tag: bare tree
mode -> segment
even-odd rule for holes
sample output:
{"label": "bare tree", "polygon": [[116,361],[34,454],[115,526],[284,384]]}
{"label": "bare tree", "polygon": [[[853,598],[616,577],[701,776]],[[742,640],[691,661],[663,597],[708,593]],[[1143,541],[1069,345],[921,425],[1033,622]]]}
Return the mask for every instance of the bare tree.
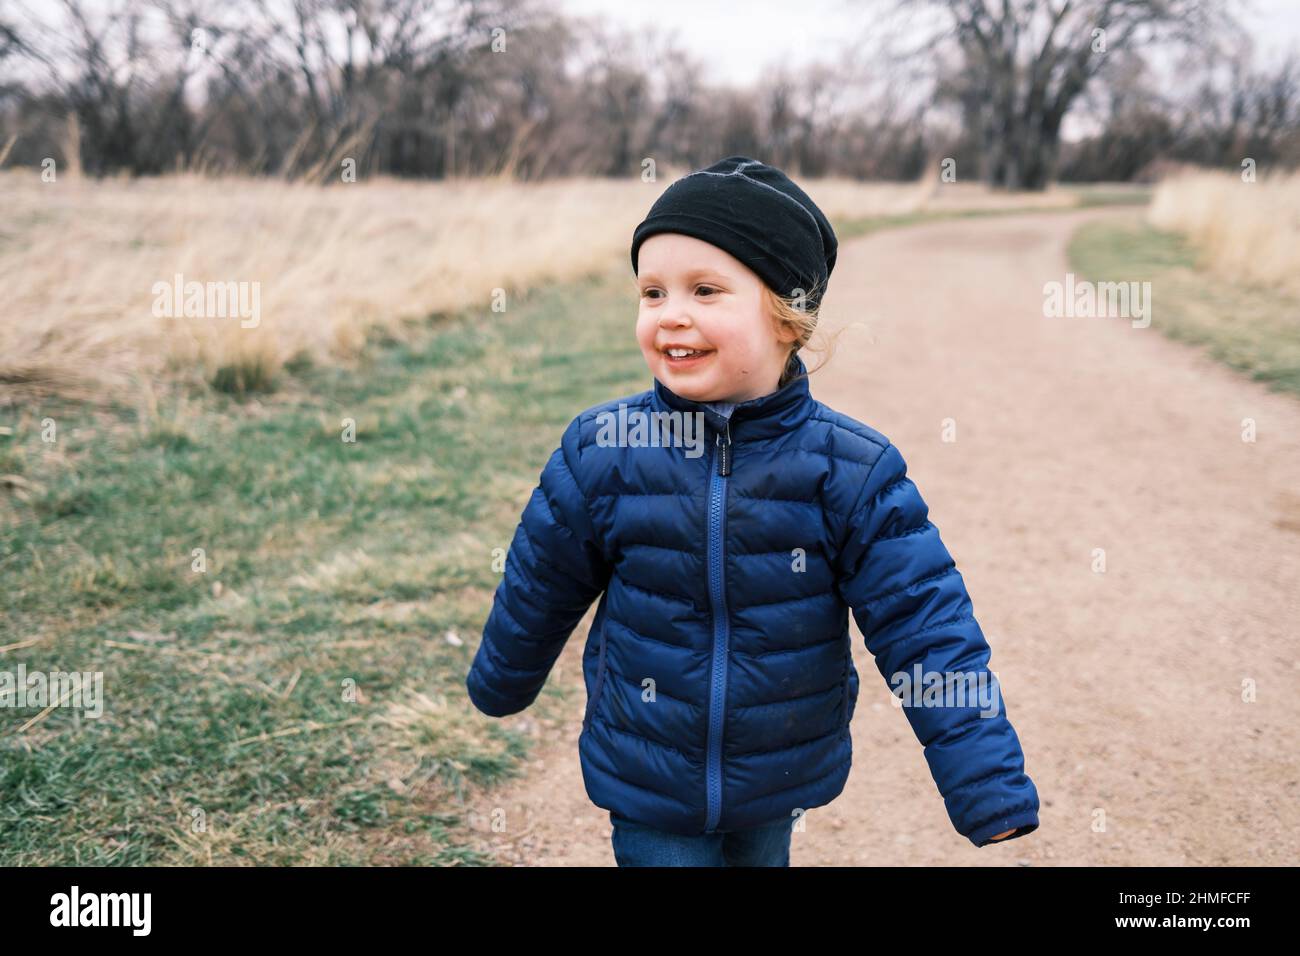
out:
{"label": "bare tree", "polygon": [[992,185],[1012,189],[1042,189],[1056,176],[1062,120],[1091,82],[1122,54],[1166,40],[1194,46],[1213,43],[1235,27],[1222,5],[1199,0],[908,0],[912,5],[936,8],[944,13],[943,33],[926,41],[954,43],[960,56],[940,87],[943,93],[959,102],[969,131],[978,142],[983,178]]}
{"label": "bare tree", "polygon": [[1249,48],[1242,47],[1218,59],[1211,55],[1185,60],[1181,67],[1200,79],[1191,87],[1189,96],[1171,106],[1170,113],[1176,118],[1177,154],[1235,166],[1248,156],[1261,163],[1271,162],[1287,152],[1287,144],[1295,141],[1300,130],[1300,63],[1294,53],[1272,69],[1253,67]]}

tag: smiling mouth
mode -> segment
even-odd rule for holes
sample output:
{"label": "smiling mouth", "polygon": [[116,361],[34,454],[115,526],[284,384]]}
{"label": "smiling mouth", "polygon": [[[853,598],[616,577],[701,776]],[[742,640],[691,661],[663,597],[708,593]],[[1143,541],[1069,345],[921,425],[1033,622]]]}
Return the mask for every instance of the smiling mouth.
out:
{"label": "smiling mouth", "polygon": [[697,349],[675,346],[670,346],[660,349],[661,353],[672,367],[695,362],[713,353],[712,349]]}

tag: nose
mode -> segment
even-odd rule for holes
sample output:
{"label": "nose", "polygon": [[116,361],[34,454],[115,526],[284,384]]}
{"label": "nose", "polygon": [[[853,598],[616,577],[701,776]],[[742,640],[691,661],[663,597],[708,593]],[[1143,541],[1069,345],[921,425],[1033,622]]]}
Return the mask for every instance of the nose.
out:
{"label": "nose", "polygon": [[670,297],[660,311],[660,317],[659,324],[661,328],[679,328],[690,325],[691,321],[680,299]]}

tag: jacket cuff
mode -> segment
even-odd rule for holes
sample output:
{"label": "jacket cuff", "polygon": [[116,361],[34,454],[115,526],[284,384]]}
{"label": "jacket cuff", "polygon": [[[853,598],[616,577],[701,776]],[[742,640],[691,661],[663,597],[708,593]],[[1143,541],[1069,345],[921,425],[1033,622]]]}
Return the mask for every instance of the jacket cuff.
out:
{"label": "jacket cuff", "polygon": [[[1005,815],[979,827],[969,834],[969,839],[978,847],[994,843],[998,844],[1005,843],[1030,833],[1037,829],[1039,824],[1038,813],[1036,809],[1026,809]],[[1016,831],[1009,836],[997,841],[992,841],[991,837],[1012,829]]]}
{"label": "jacket cuff", "polygon": [[491,717],[504,717],[523,711],[530,702],[519,704],[517,700],[503,696],[486,687],[478,677],[478,672],[471,669],[466,679],[466,686],[469,698],[479,711]]}

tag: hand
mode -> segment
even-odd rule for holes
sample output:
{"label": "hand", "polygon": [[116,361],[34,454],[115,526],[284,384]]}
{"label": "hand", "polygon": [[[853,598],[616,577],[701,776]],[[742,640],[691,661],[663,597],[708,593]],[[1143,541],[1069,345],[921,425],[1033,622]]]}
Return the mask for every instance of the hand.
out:
{"label": "hand", "polygon": [[1018,828],[1012,828],[1012,829],[999,834],[992,837],[991,840],[996,841],[1004,838],[1016,832]]}

